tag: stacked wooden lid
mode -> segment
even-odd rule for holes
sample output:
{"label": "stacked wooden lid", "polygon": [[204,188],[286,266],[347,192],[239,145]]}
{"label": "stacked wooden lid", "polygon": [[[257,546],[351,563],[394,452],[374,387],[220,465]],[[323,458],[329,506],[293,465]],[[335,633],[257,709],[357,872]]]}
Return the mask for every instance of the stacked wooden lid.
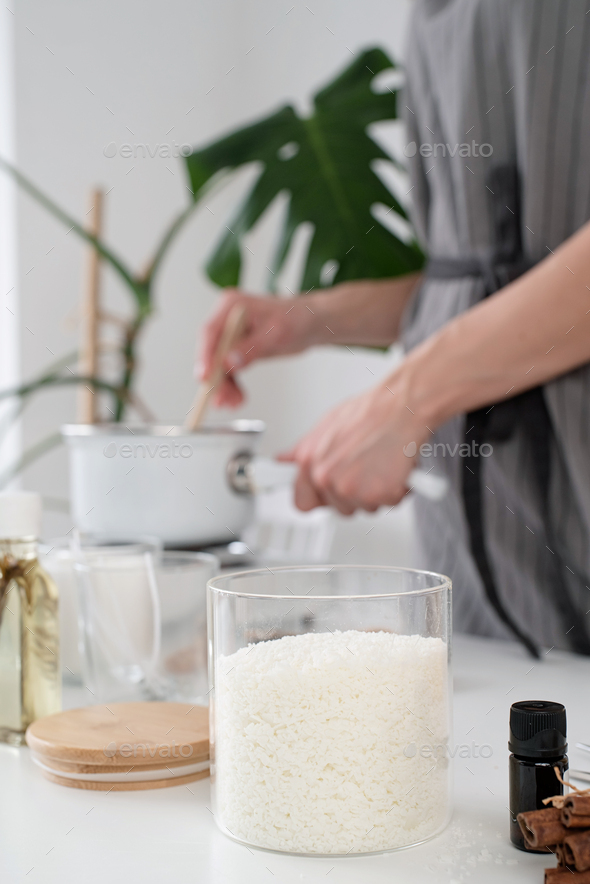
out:
{"label": "stacked wooden lid", "polygon": [[93,706],[66,711],[37,720],[28,727],[26,738],[35,763],[49,780],[67,786],[85,789],[111,791],[137,790],[185,784],[209,775],[208,710],[203,707],[171,702],[139,702]]}

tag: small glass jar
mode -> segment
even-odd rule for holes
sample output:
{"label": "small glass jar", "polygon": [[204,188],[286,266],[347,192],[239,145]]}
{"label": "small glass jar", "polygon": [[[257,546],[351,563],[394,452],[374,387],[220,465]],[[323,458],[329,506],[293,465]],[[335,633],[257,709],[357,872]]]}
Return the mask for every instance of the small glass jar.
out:
{"label": "small glass jar", "polygon": [[400,568],[337,566],[258,569],[214,578],[208,584],[211,773],[215,819],[223,832],[243,844],[288,853],[337,856],[393,850],[417,844],[438,834],[450,819],[451,803],[450,580],[439,574]]}
{"label": "small glass jar", "polygon": [[16,746],[24,745],[27,726],[37,719],[61,711],[61,685],[59,659],[58,591],[53,581],[40,565],[37,556],[37,541],[41,517],[41,497],[32,491],[0,492],[0,741]]}

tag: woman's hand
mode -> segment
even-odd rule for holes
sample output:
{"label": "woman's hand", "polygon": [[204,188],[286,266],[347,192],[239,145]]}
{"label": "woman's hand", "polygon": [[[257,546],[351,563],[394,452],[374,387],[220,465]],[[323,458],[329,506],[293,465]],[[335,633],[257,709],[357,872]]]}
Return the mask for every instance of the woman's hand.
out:
{"label": "woman's hand", "polygon": [[216,406],[236,407],[243,401],[244,395],[236,379],[236,372],[259,358],[299,353],[312,343],[311,336],[313,313],[304,306],[303,299],[294,301],[284,299],[249,296],[236,289],[227,289],[212,318],[207,322],[203,334],[202,354],[198,372],[201,379],[207,378],[211,370],[213,357],[229,312],[236,303],[245,307],[245,326],[244,333],[226,360],[226,379],[216,392],[215,401]]}
{"label": "woman's hand", "polygon": [[295,489],[295,503],[301,510],[309,510],[318,506],[329,505],[350,516],[357,508],[373,512],[381,506],[398,504],[407,492],[407,478],[413,467],[417,448],[430,436],[430,431],[423,421],[407,407],[403,386],[395,376],[377,387],[340,405],[329,414],[287,454],[279,459],[297,462],[300,468]]}
{"label": "woman's hand", "polygon": [[415,273],[391,280],[368,280],[351,283],[343,283],[332,288],[291,299],[248,296],[237,289],[227,289],[218,307],[204,329],[201,360],[198,373],[202,379],[207,378],[210,372],[214,353],[229,312],[235,303],[243,304],[246,312],[246,331],[226,361],[226,380],[218,391],[215,401],[218,406],[238,406],[243,400],[243,394],[236,380],[236,373],[247,365],[260,358],[298,353],[311,346],[325,344],[337,344],[377,346],[389,346],[398,336],[400,321],[406,304],[421,276]]}

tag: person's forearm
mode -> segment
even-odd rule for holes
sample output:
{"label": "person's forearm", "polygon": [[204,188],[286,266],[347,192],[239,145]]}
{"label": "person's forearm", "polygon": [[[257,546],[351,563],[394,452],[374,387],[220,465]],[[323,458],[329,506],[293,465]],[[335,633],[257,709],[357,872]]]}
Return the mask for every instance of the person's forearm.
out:
{"label": "person's forearm", "polygon": [[438,426],[454,415],[510,398],[522,391],[544,383],[590,361],[590,222],[533,269],[508,286],[455,319],[410,353],[398,373],[397,382],[408,407],[421,416],[429,427]]}
{"label": "person's forearm", "polygon": [[403,312],[420,279],[419,272],[392,279],[382,280],[368,280],[339,284],[332,289],[299,298],[298,302],[310,312],[309,345],[334,344],[343,344],[387,347],[398,338]]}

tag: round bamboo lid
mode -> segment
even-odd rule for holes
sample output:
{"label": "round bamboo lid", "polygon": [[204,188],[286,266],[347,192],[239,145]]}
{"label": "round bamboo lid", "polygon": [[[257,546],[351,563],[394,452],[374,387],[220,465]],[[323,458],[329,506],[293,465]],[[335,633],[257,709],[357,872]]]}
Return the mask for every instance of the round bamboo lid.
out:
{"label": "round bamboo lid", "polygon": [[155,702],[140,702],[93,706],[61,712],[35,721],[27,729],[26,740],[32,751],[32,758],[47,778],[65,785],[88,789],[120,790],[154,788],[184,783],[208,775],[209,744],[208,737],[208,710],[203,707],[177,703]]}
{"label": "round bamboo lid", "polygon": [[132,766],[127,770],[119,770],[110,774],[100,773],[69,773],[59,769],[55,769],[45,763],[41,756],[32,755],[33,761],[40,769],[45,778],[60,785],[87,790],[109,791],[122,791],[141,790],[166,787],[186,784],[205,777],[209,776],[209,760],[193,764],[180,765],[173,769],[168,767],[138,772]]}

